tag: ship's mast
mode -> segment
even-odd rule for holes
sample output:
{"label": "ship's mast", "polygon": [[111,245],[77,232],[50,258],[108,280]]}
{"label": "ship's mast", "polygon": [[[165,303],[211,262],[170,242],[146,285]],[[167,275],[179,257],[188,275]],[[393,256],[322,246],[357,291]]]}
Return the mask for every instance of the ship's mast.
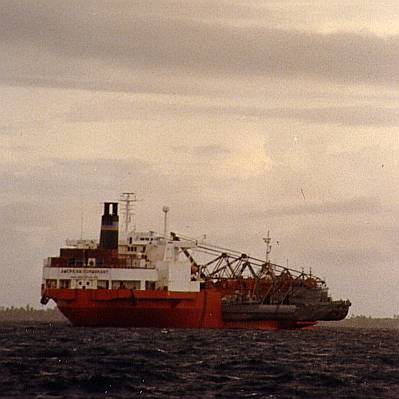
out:
{"label": "ship's mast", "polygon": [[163,206],[162,211],[163,209],[164,215],[164,237],[166,240],[168,233],[168,224],[167,213],[169,212],[170,208],[167,206]]}
{"label": "ship's mast", "polygon": [[[127,238],[129,230],[129,225],[133,222],[134,222],[134,205],[138,200],[137,201],[136,193],[132,192],[125,192],[121,194],[120,201],[123,205],[121,210],[124,217],[124,237]],[[134,223],[133,224],[133,230],[135,230],[135,226]]]}
{"label": "ship's mast", "polygon": [[271,251],[272,246],[271,245],[271,241],[270,232],[268,229],[267,235],[268,236],[263,238],[263,239],[266,244],[266,250],[265,263],[268,264],[269,262],[269,255]]}

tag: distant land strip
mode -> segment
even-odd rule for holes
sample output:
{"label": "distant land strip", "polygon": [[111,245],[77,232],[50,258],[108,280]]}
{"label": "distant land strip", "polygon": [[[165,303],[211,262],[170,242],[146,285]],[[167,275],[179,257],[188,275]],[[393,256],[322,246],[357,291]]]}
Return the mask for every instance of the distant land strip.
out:
{"label": "distant land strip", "polygon": [[319,322],[318,326],[327,327],[336,327],[355,328],[374,329],[372,328],[381,329],[399,329],[399,316],[395,315],[391,318],[376,318],[361,315],[357,316],[353,316],[349,318],[339,321],[331,321]]}

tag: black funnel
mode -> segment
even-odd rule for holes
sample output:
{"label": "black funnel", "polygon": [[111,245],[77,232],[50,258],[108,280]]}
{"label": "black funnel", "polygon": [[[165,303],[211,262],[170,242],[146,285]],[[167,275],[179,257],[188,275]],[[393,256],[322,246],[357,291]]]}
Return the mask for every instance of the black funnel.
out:
{"label": "black funnel", "polygon": [[102,217],[100,238],[100,242],[99,249],[118,249],[118,224],[119,220],[118,213],[118,203],[112,202],[113,203],[106,202],[104,205],[104,213]]}

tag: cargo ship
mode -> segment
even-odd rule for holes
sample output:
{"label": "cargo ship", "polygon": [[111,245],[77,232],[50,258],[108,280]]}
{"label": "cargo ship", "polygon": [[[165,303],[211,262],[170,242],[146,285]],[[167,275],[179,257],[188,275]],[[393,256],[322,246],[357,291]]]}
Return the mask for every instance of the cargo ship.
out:
{"label": "cargo ship", "polygon": [[41,293],[41,303],[46,304],[52,299],[58,308],[74,326],[171,328],[256,329],[271,330],[308,328],[323,320],[340,320],[346,317],[350,304],[349,300],[331,300],[325,281],[314,275],[275,264],[270,261],[271,241],[269,234],[264,239],[266,244],[265,259],[254,258],[242,252],[223,248],[167,231],[169,208],[164,207],[164,233],[129,231],[129,209],[133,200],[128,192],[124,200],[125,231],[123,239],[119,238],[119,227],[118,202],[105,202],[99,241],[93,240],[70,240],[65,247],[61,248],[59,256],[47,258],[44,263]]}

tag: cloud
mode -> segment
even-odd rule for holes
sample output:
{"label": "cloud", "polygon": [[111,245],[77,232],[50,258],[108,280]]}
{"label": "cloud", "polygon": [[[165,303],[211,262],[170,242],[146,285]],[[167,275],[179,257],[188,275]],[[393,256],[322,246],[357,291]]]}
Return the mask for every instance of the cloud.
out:
{"label": "cloud", "polygon": [[33,83],[43,80],[51,84],[67,87],[86,87],[91,84],[100,87],[112,87],[114,81],[119,82],[116,76],[128,71],[132,73],[161,73],[173,77],[177,74],[224,77],[233,76],[258,78],[265,77],[312,79],[349,84],[360,84],[397,85],[399,81],[399,36],[382,37],[365,33],[337,32],[325,34],[257,26],[240,26],[206,23],[186,18],[161,17],[158,13],[150,15],[135,14],[135,6],[123,2],[111,9],[104,3],[92,3],[81,8],[81,3],[31,2],[13,2],[4,1],[2,6],[0,29],[2,60],[1,74],[6,81],[25,84],[28,79]]}
{"label": "cloud", "polygon": [[0,183],[4,191],[14,195],[14,200],[23,197],[38,201],[49,202],[59,198],[74,197],[78,200],[81,196],[89,197],[96,193],[102,193],[108,195],[124,191],[122,186],[126,181],[135,179],[142,184],[148,179],[155,179],[157,175],[151,166],[142,161],[134,160],[129,161],[106,159],[87,160],[83,159],[68,160],[56,159],[41,160],[40,164],[34,162],[23,166],[12,163],[5,163],[0,165]]}
{"label": "cloud", "polygon": [[281,207],[268,209],[259,213],[255,213],[251,212],[251,217],[267,217],[290,216],[324,215],[341,215],[350,214],[369,213],[369,214],[381,212],[383,209],[379,200],[373,197],[361,197],[357,198],[353,198],[348,200],[335,201],[313,202],[307,203],[305,199],[303,204],[298,205]]}
{"label": "cloud", "polygon": [[210,145],[192,146],[193,147],[185,146],[172,146],[172,151],[177,154],[183,153],[189,153],[193,156],[203,157],[207,158],[224,156],[230,154],[231,152],[227,147],[217,144],[208,144]]}
{"label": "cloud", "polygon": [[210,156],[210,157],[214,156],[223,155],[229,154],[231,152],[227,148],[220,145],[209,144],[209,145],[198,146],[193,149],[195,153],[201,156],[206,156],[206,157]]}
{"label": "cloud", "polygon": [[235,105],[224,102],[209,104],[204,104],[200,101],[196,103],[183,102],[181,97],[174,96],[156,100],[135,99],[134,101],[121,101],[90,104],[83,106],[76,106],[65,114],[66,121],[73,122],[85,122],[117,120],[124,120],[154,117],[154,112],[158,118],[161,114],[166,115],[173,114],[183,116],[197,115],[211,117],[220,117],[253,118],[261,120],[275,119],[280,120],[296,120],[306,123],[343,126],[386,127],[394,127],[399,125],[399,109],[391,106],[354,105],[348,106],[334,106],[299,108],[289,107],[272,108],[257,106]]}
{"label": "cloud", "polygon": [[[332,124],[342,126],[378,126],[393,127],[399,125],[399,112],[398,108],[369,106],[357,105],[359,106],[340,106],[296,109],[294,108],[281,108],[264,111],[263,116],[268,117],[286,119],[293,119],[316,124]],[[262,116],[261,111],[258,116]]]}
{"label": "cloud", "polygon": [[56,215],[49,213],[45,206],[37,202],[23,201],[17,201],[15,202],[0,206],[0,217],[2,221],[3,229],[8,230],[18,226],[19,228],[44,227],[48,227],[51,223],[50,219]]}

